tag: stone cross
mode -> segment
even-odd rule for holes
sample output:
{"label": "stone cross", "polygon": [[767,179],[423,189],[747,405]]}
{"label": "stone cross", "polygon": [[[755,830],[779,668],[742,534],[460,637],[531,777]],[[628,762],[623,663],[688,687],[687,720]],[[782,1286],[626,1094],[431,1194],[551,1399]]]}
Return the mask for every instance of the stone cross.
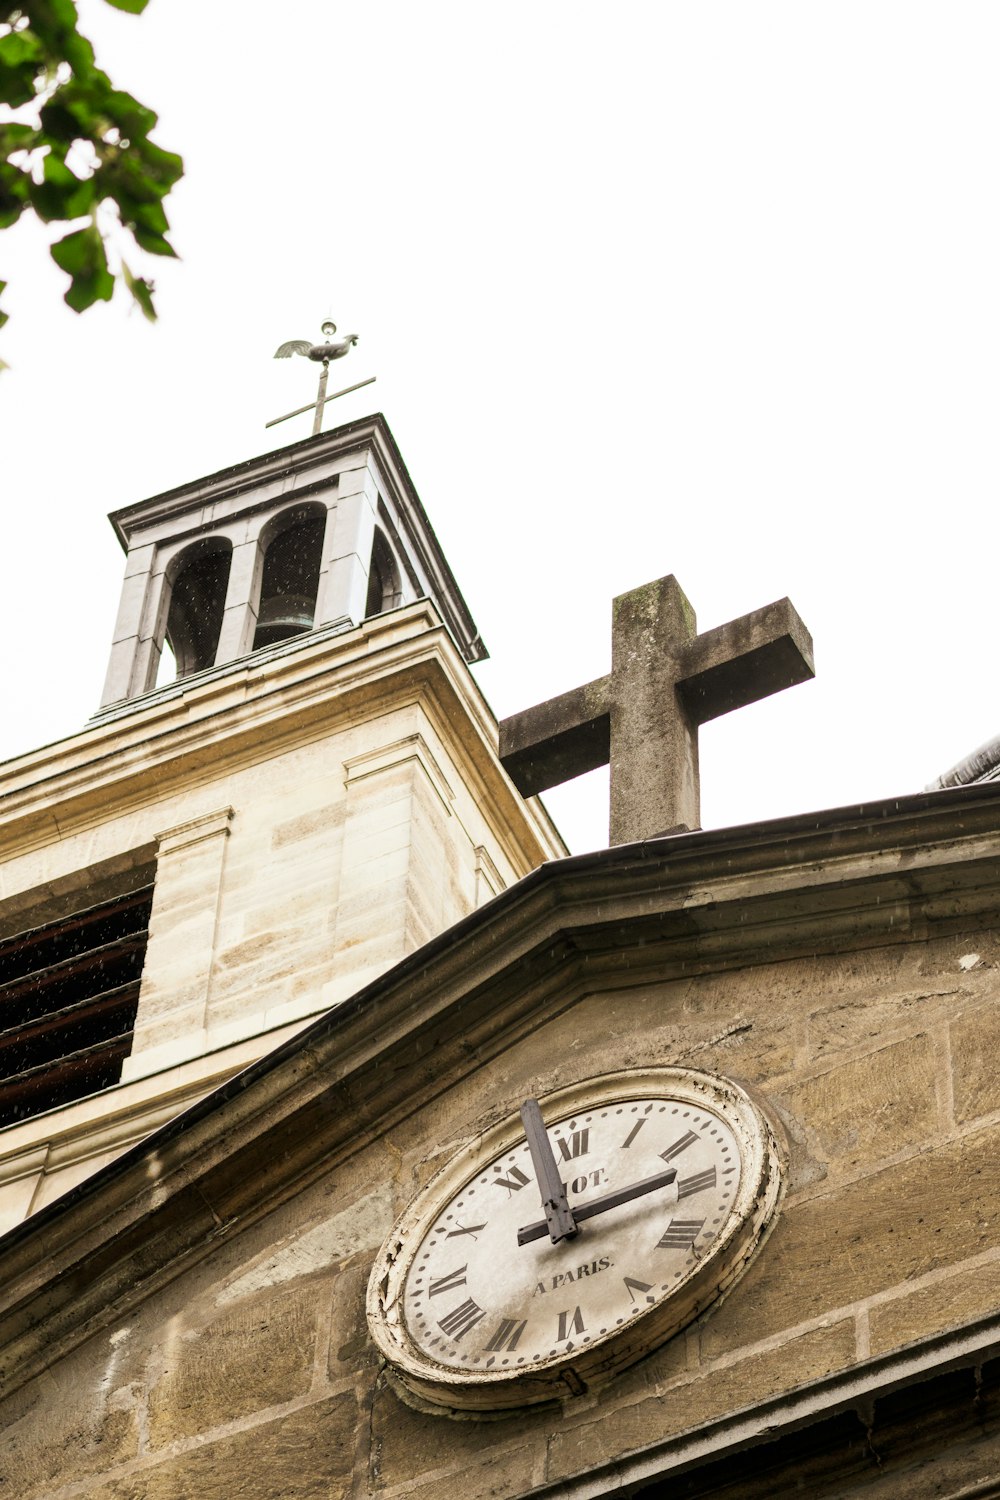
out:
{"label": "stone cross", "polygon": [[611,766],[610,842],[625,843],[700,827],[698,725],[814,676],[812,639],[788,598],[698,635],[694,611],[672,574],[616,598],[613,603],[612,673],[500,722],[500,759],[522,795],[533,795],[605,763]]}

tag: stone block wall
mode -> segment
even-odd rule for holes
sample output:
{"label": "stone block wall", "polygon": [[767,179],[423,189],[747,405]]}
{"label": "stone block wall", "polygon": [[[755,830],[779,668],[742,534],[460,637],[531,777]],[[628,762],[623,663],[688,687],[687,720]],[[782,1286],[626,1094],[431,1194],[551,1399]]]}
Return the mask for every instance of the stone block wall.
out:
{"label": "stone block wall", "polygon": [[[28,1500],[152,1500],[385,1496],[435,1500],[512,1497],[577,1477],[618,1456],[997,1308],[1000,1300],[1000,1069],[994,1048],[1000,1010],[1000,937],[980,928],[964,934],[636,984],[624,962],[619,972],[264,1219],[225,1240],[119,1324],[110,1312],[107,1329],[0,1406],[0,1491]],[[420,1414],[397,1397],[365,1332],[363,1292],[376,1248],[414,1192],[470,1136],[513,1110],[524,1096],[605,1071],[657,1063],[688,1063],[753,1087],[783,1124],[790,1154],[787,1190],[773,1234],[727,1298],[603,1391],[568,1399],[563,1407],[480,1422]]]}
{"label": "stone block wall", "polygon": [[192,686],[5,768],[0,783],[0,933],[11,935],[126,890],[138,869],[155,888],[133,1043],[119,1083],[105,1093],[0,1131],[0,1232],[70,1188],[228,1077],[281,1044],[308,1022],[354,994],[409,953],[563,847],[543,810],[518,800],[496,759],[494,722],[430,606],[423,602],[329,639],[302,639],[273,661],[237,663],[230,675]]}

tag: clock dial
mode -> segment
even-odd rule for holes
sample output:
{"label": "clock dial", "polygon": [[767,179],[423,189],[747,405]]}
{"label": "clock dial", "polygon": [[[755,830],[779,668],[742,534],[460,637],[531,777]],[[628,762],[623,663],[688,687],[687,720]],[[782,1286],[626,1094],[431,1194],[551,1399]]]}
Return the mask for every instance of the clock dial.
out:
{"label": "clock dial", "polygon": [[[775,1212],[780,1190],[780,1151],[767,1119],[748,1095],[730,1082],[686,1069],[643,1069],[584,1081],[542,1100],[534,1154],[519,1117],[513,1116],[466,1146],[429,1182],[401,1218],[372,1269],[368,1300],[370,1330],[409,1395],[432,1410],[503,1409],[576,1393],[599,1384],[670,1337],[736,1279],[758,1246]],[[565,1183],[569,1234],[565,1217],[545,1203]]]}
{"label": "clock dial", "polygon": [[573,1210],[674,1168],[675,1181],[581,1221],[576,1237],[553,1244],[548,1234],[519,1246],[518,1231],[539,1219],[542,1207],[527,1140],[484,1165],[453,1198],[428,1231],[405,1280],[402,1315],[413,1343],[441,1365],[457,1369],[523,1368],[605,1337],[674,1292],[726,1227],[741,1183],[741,1154],[736,1134],[718,1113],[679,1102],[643,1097],[591,1110],[549,1124],[547,1132]]}

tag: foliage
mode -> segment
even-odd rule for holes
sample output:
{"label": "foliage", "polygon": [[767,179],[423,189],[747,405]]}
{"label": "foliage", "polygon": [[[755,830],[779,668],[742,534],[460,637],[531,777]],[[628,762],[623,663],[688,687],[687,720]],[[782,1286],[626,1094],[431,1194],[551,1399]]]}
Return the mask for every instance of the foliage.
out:
{"label": "foliage", "polygon": [[[93,45],[79,32],[75,0],[0,0],[0,204],[0,228],[9,227],[29,210],[46,223],[79,223],[51,247],[52,258],[71,279],[64,300],[77,312],[112,296],[118,275],[147,318],[155,319],[152,282],[134,274],[113,248],[111,265],[107,249],[123,228],[143,251],[173,257],[163,200],[182,173],[182,158],[155,145],[149,137],[158,116],[127,93],[117,89],[95,62]],[[148,0],[108,0],[116,9],[140,14]],[[0,327],[8,317],[0,310]]]}

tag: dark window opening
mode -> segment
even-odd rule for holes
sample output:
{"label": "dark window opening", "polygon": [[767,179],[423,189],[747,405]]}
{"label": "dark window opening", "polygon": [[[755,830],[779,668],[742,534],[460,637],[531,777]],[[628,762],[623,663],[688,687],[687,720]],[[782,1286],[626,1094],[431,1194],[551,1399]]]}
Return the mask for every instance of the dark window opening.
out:
{"label": "dark window opening", "polygon": [[367,591],[365,619],[398,607],[402,601],[398,569],[388,544],[380,531],[376,531],[373,542]]}
{"label": "dark window opening", "polygon": [[257,626],[253,644],[254,650],[269,646],[312,629],[315,615],[326,521],[325,515],[314,515],[300,520],[280,531],[268,545],[264,558]]}
{"label": "dark window opening", "polygon": [[153,893],[152,885],[0,942],[0,1126],[8,1125],[107,1088],[120,1080],[123,1062],[131,1050]]}
{"label": "dark window opening", "polygon": [[184,677],[214,665],[222,625],[231,559],[231,549],[228,543],[201,552],[182,567],[173,584],[166,630],[167,640],[176,660],[178,677]]}

